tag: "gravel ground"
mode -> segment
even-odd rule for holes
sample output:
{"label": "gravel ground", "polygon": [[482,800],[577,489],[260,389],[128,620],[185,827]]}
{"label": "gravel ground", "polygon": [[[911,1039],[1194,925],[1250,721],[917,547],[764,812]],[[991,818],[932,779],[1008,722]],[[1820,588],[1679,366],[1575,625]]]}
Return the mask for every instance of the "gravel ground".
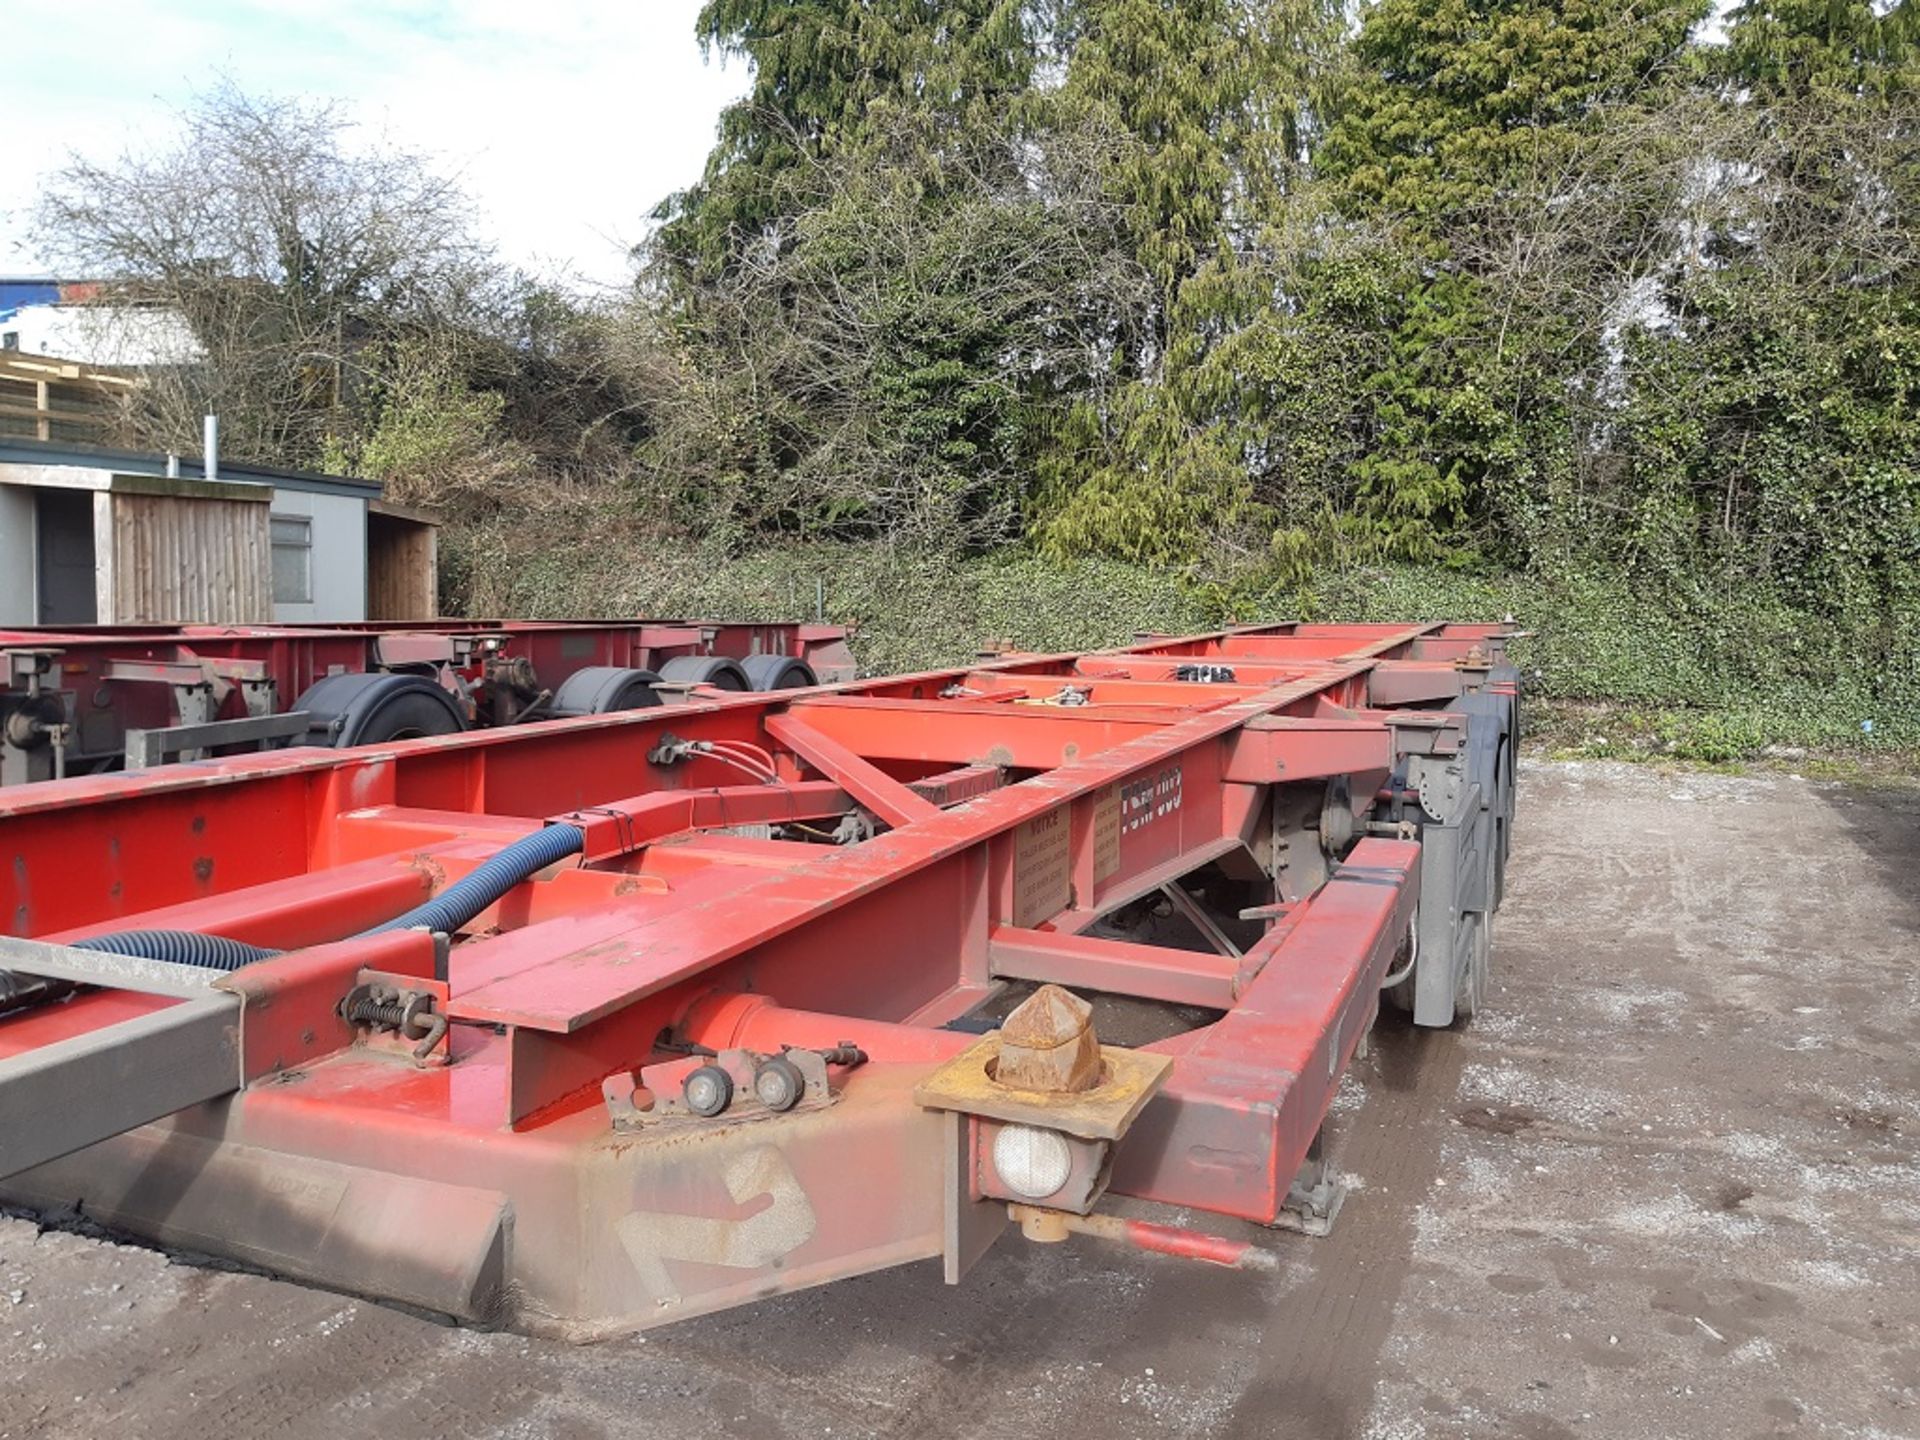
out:
{"label": "gravel ground", "polygon": [[1386,1026],[1339,1098],[1335,1146],[1356,1187],[1332,1239],[1265,1236],[1284,1261],[1275,1275],[1227,1273],[1075,1243],[1042,1249],[1007,1240],[955,1291],[929,1265],[905,1268],[595,1348],[447,1328],[373,1304],[0,1217],[0,1437],[455,1436],[1080,1436],[1521,1437],[1920,1437],[1920,1048],[1920,792],[1590,763],[1529,764],[1488,1010],[1470,1030],[1432,1035]]}

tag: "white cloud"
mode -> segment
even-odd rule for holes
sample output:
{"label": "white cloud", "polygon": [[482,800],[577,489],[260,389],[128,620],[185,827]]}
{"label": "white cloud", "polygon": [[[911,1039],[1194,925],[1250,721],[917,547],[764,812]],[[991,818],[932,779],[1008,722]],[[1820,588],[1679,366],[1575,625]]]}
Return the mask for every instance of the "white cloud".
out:
{"label": "white cloud", "polygon": [[324,4],[271,4],[261,0],[93,0],[84,10],[53,24],[10,28],[0,79],[10,112],[8,144],[0,148],[0,272],[36,268],[26,240],[25,213],[42,177],[72,150],[107,155],[165,134],[171,112],[225,75],[248,91],[347,99],[362,120],[404,146],[428,151],[465,183],[504,254],[521,263],[613,284],[625,276],[624,250],[644,235],[652,206],[699,176],[720,107],[745,90],[749,73],[742,63],[703,62],[693,31],[700,0],[402,0],[331,0]]}

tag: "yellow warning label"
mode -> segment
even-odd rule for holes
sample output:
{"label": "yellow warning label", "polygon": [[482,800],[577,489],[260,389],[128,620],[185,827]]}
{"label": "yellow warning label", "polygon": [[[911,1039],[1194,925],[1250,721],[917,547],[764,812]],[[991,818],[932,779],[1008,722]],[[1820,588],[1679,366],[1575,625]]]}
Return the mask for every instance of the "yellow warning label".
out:
{"label": "yellow warning label", "polygon": [[1028,929],[1057,915],[1071,904],[1070,828],[1068,808],[1063,806],[1025,822],[1015,830],[1014,885],[1012,924]]}
{"label": "yellow warning label", "polygon": [[1098,882],[1116,873],[1120,867],[1120,806],[1118,788],[1111,785],[1097,795],[1093,815],[1094,849],[1094,880]]}

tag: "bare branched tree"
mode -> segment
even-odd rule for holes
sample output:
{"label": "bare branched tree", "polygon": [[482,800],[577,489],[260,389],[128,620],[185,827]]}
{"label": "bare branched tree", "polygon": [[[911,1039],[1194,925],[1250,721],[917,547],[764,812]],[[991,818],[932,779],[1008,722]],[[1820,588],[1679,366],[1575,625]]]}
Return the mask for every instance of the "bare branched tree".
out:
{"label": "bare branched tree", "polygon": [[483,304],[497,272],[472,236],[472,211],[463,193],[416,154],[363,140],[352,120],[336,105],[248,96],[228,83],[199,99],[182,115],[179,133],[166,144],[103,162],[75,154],[47,185],[36,210],[36,238],[43,253],[66,273],[109,281],[120,299],[169,309],[183,318],[200,353],[196,360],[157,372],[132,420],[136,439],[155,446],[191,446],[203,410],[221,414],[226,446],[239,455],[282,463],[312,463],[353,402],[360,358],[370,346],[399,343],[464,323]]}

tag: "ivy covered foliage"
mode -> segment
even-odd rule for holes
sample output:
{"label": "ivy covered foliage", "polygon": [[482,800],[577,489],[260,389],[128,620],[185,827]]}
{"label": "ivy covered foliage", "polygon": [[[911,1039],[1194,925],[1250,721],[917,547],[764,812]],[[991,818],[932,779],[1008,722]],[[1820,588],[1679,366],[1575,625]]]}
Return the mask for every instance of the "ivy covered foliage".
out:
{"label": "ivy covered foliage", "polygon": [[[1055,564],[1100,556],[1169,572],[1216,611],[1305,601],[1355,566],[1418,565],[1427,573],[1522,576],[1535,595],[1600,586],[1730,647],[1904,708],[1920,689],[1920,38],[1912,0],[1748,0],[1715,22],[1703,0],[1372,0],[1355,15],[1330,0],[712,0],[701,21],[708,44],[756,59],[755,92],[728,117],[704,181],[673,204],[648,270],[685,384],[734,391],[722,414],[684,405],[661,423],[653,452],[739,540],[910,538],[975,551],[1023,539]],[[776,351],[828,317],[817,344],[851,364],[783,368]],[[715,339],[744,274],[765,278],[752,320]],[[826,477],[863,476],[845,496]]]}

